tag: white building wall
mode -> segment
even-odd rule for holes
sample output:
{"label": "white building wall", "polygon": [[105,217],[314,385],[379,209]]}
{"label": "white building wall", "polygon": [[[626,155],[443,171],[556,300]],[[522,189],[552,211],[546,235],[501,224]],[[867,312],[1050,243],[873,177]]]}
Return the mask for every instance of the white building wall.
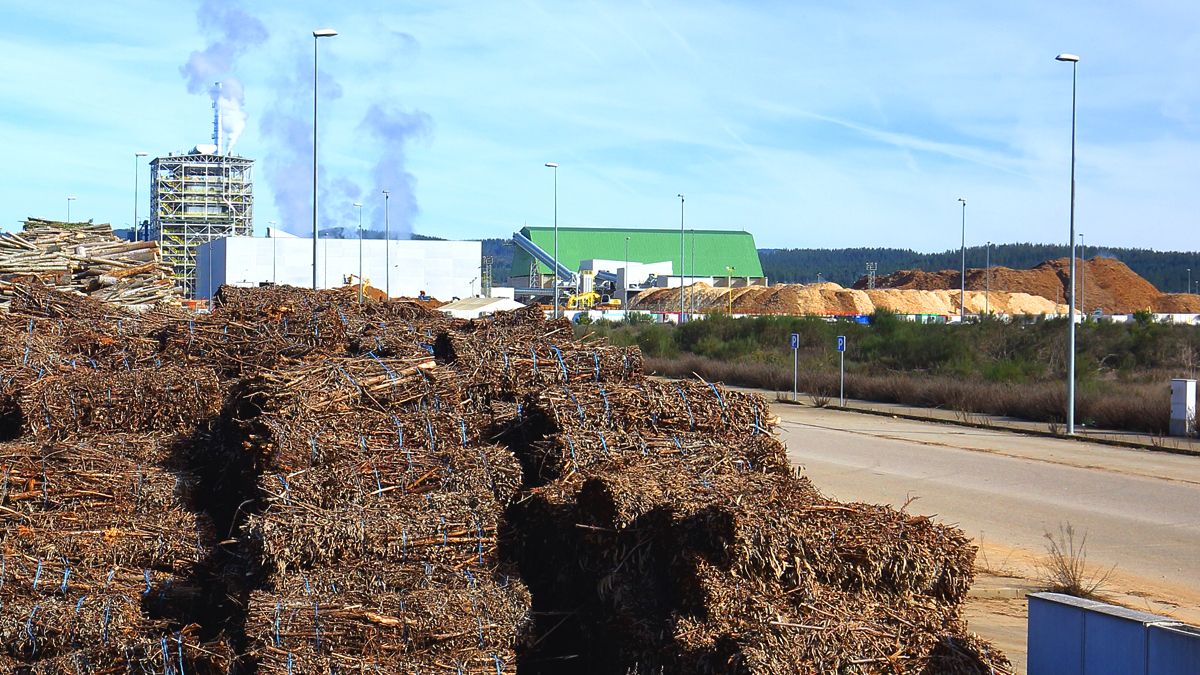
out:
{"label": "white building wall", "polygon": [[[362,240],[362,276],[374,287],[388,292],[391,297],[416,296],[422,291],[435,298],[448,301],[455,297],[468,297],[478,294],[481,258],[481,243],[476,241],[370,240]],[[271,237],[228,237],[203,244],[197,250],[197,298],[210,298],[220,285],[256,286],[264,282],[308,288],[312,286],[313,248],[311,238]],[[359,239],[320,239],[317,251],[318,284],[322,289],[347,285],[347,277],[354,275],[356,284],[359,270]],[[390,260],[390,280],[385,262],[385,254]]]}

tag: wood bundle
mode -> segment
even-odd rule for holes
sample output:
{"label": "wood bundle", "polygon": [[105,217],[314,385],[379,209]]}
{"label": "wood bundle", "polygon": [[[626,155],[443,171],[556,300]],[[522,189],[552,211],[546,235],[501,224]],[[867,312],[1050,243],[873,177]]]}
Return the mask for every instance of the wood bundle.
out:
{"label": "wood bundle", "polygon": [[85,433],[190,431],[201,423],[216,416],[222,406],[222,393],[215,373],[205,368],[165,365],[161,368],[108,372],[86,367],[64,370],[46,375],[27,385],[20,405],[28,433],[39,438],[66,438]]}
{"label": "wood bundle", "polygon": [[643,378],[640,350],[580,342],[574,338],[571,324],[565,319],[545,323],[539,314],[525,310],[511,314],[497,314],[456,326],[440,334],[435,345],[435,354],[440,361],[453,365],[474,386],[488,390],[492,395],[522,396],[571,382],[640,382]]}
{"label": "wood bundle", "polygon": [[159,304],[180,305],[179,289],[170,277],[171,268],[162,263],[156,242],[129,242],[114,236],[108,224],[64,223],[34,218],[25,220],[23,233],[0,233],[0,303],[7,303],[16,292],[20,279],[37,279],[63,292],[84,295],[121,307],[145,309]]}
{"label": "wood bundle", "polygon": [[513,630],[523,624],[529,605],[528,592],[516,580],[477,575],[469,571],[438,563],[407,569],[354,568],[340,571],[336,578],[294,574],[276,580],[274,592],[256,592],[251,599],[248,627],[262,672],[283,673],[371,672],[394,673],[514,673]]}

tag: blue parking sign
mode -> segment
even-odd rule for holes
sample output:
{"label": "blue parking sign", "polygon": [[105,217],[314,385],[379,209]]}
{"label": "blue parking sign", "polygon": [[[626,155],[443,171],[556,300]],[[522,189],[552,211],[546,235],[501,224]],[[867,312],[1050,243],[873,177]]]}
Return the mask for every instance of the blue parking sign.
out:
{"label": "blue parking sign", "polygon": [[846,347],[846,336],[837,336],[837,352],[844,352]]}
{"label": "blue parking sign", "polygon": [[790,345],[793,350],[798,350],[800,341],[800,337],[798,333],[792,333],[790,337]]}

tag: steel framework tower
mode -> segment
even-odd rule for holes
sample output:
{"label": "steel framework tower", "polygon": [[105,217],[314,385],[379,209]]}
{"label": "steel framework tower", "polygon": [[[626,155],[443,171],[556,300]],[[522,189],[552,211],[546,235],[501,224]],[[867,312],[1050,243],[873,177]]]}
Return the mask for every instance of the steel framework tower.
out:
{"label": "steel framework tower", "polygon": [[194,297],[196,281],[195,255],[196,247],[210,240],[229,236],[252,236],[253,196],[251,174],[253,160],[230,155],[219,155],[215,145],[202,145],[185,154],[159,157],[151,162],[152,188],[150,237],[158,241],[164,264],[172,266],[174,278],[189,299]]}

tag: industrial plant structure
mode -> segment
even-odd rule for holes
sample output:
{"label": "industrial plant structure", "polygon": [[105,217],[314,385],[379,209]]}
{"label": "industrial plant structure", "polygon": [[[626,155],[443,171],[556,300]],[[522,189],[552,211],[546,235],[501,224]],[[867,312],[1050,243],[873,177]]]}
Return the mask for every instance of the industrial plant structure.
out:
{"label": "industrial plant structure", "polygon": [[[481,243],[476,241],[347,239],[321,237],[317,244],[316,272],[320,289],[358,285],[360,272],[365,283],[394,297],[415,297],[423,294],[444,301],[481,294]],[[202,299],[209,298],[221,285],[244,286],[273,285],[311,286],[313,278],[313,239],[285,235],[267,237],[219,236],[197,247],[195,296]]]}
{"label": "industrial plant structure", "polygon": [[[764,276],[752,234],[744,231],[692,230],[661,229],[557,227],[557,269],[551,252],[555,249],[554,228],[527,226],[512,235],[516,247],[509,277],[518,298],[550,297],[557,282],[569,309],[571,297],[595,291],[626,303],[636,294],[649,288],[688,285],[698,282],[724,286],[766,285],[767,280]],[[684,255],[681,262],[681,241]]]}
{"label": "industrial plant structure", "polygon": [[151,163],[151,217],[148,237],[158,242],[164,263],[171,266],[175,280],[189,299],[196,296],[196,251],[198,246],[214,239],[232,236],[251,236],[253,227],[253,196],[251,172],[253,160],[220,152],[218,145],[198,145],[188,153],[155,158]]}

